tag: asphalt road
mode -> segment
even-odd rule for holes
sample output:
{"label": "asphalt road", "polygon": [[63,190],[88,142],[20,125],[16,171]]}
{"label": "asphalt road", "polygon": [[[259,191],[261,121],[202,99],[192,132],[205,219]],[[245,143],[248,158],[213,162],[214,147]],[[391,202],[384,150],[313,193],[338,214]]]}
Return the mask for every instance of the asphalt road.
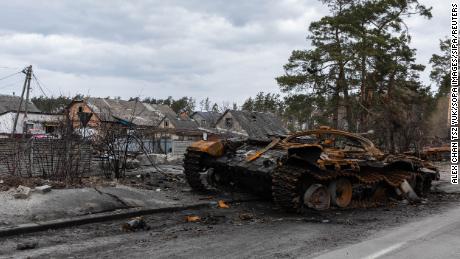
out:
{"label": "asphalt road", "polygon": [[[362,209],[334,209],[322,212],[309,212],[304,215],[286,214],[273,209],[273,204],[266,201],[259,201],[232,203],[229,209],[210,208],[169,213],[162,213],[145,216],[146,224],[151,228],[132,232],[125,232],[120,228],[127,220],[121,220],[91,224],[62,229],[38,232],[8,237],[0,237],[0,258],[160,258],[351,258],[460,258],[460,192],[446,181],[435,185],[435,191],[420,204],[409,204],[405,202],[393,202],[383,207]],[[17,245],[28,242],[37,243],[35,248],[28,250],[17,250]],[[190,215],[200,216],[201,221],[192,223],[184,220]],[[191,195],[179,191],[174,197]]]}
{"label": "asphalt road", "polygon": [[[78,226],[71,228],[40,232],[5,238],[0,237],[0,258],[194,258],[313,258],[318,255],[327,258],[377,258],[381,256],[404,258],[399,252],[424,251],[414,245],[426,246],[433,256],[423,252],[430,258],[437,258],[434,249],[427,246],[438,246],[429,242],[430,237],[443,246],[450,235],[456,235],[454,224],[458,229],[458,221],[456,217],[460,212],[459,195],[451,196],[432,196],[427,204],[415,205],[407,205],[401,204],[386,208],[335,210],[318,213],[309,213],[303,216],[282,213],[274,211],[270,202],[250,202],[231,205],[230,209],[222,209],[214,208],[173,213],[161,213],[145,217],[150,230],[141,230],[137,232],[124,232],[119,228],[125,221],[116,221]],[[25,242],[37,242],[37,248],[21,251],[16,249],[17,245]],[[184,218],[188,215],[199,215],[202,221],[195,223],[187,223]],[[241,214],[251,214],[250,219],[242,219]],[[452,246],[458,245],[458,240],[451,240]],[[458,256],[443,256],[439,258],[458,258]],[[423,258],[408,254],[408,258]],[[449,211],[453,207],[459,207],[454,211]]]}
{"label": "asphalt road", "polygon": [[396,229],[389,231],[385,231],[375,238],[339,249],[319,256],[318,259],[353,258],[364,258],[368,259],[381,258],[428,258],[433,259],[440,258],[460,258],[460,206],[445,213],[404,225]]}

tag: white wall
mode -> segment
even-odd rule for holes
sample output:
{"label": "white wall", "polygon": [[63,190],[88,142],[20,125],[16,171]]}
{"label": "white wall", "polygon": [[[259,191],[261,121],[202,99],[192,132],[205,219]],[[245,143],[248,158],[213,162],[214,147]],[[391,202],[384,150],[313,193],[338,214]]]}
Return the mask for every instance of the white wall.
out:
{"label": "white wall", "polygon": [[[58,122],[64,120],[64,115],[56,115],[44,114],[28,113],[27,118],[27,122],[34,124],[33,128],[40,129],[44,129],[44,122]],[[9,134],[12,132],[14,121],[16,114],[15,112],[10,112],[0,115],[0,134]],[[23,134],[24,118],[24,113],[20,113],[19,116],[16,128],[16,134]]]}

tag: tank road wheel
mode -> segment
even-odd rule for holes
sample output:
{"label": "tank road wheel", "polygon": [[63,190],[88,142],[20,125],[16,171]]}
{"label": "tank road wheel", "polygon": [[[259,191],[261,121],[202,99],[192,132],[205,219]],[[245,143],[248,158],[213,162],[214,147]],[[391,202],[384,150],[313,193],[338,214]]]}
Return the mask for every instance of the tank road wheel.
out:
{"label": "tank road wheel", "polygon": [[378,184],[373,191],[371,198],[371,202],[378,204],[382,204],[386,202],[388,199],[388,188],[381,184]]}
{"label": "tank road wheel", "polygon": [[414,190],[419,196],[426,196],[430,191],[432,183],[432,179],[431,176],[427,175],[420,175],[422,176],[417,176],[417,178]]}
{"label": "tank road wheel", "polygon": [[353,190],[351,182],[346,178],[341,177],[331,182],[328,189],[330,194],[332,204],[338,207],[343,208],[347,207],[350,203],[352,199]]}
{"label": "tank road wheel", "polygon": [[330,205],[331,198],[330,194],[327,189],[327,188],[320,184],[312,184],[307,190],[304,194],[303,199],[304,203],[307,207],[312,208],[318,210],[325,210],[329,209]]}

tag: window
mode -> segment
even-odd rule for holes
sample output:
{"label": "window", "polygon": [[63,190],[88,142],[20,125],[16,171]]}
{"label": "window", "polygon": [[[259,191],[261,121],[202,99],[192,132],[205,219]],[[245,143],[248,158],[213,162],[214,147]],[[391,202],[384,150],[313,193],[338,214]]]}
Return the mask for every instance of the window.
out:
{"label": "window", "polygon": [[78,112],[81,113],[83,112],[83,107],[81,106],[79,107],[78,108]]}
{"label": "window", "polygon": [[55,131],[55,127],[53,126],[45,126],[45,132],[49,134],[52,133],[56,132]]}
{"label": "window", "polygon": [[164,127],[169,127],[169,122],[170,121],[166,120],[164,122]]}
{"label": "window", "polygon": [[227,128],[231,128],[233,126],[233,122],[232,118],[226,118],[225,121],[225,125]]}
{"label": "window", "polygon": [[28,133],[29,133],[30,130],[34,128],[34,124],[32,123],[26,123],[26,125],[25,132]]}
{"label": "window", "polygon": [[201,120],[201,126],[206,126],[206,120]]}

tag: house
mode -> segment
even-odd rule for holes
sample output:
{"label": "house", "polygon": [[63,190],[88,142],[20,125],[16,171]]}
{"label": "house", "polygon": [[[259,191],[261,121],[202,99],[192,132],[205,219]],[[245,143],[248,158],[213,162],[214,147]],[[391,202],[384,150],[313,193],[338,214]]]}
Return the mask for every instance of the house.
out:
{"label": "house", "polygon": [[159,129],[163,129],[167,132],[173,133],[171,135],[172,140],[196,140],[201,139],[202,133],[199,129],[197,122],[193,120],[187,116],[175,116],[171,114],[166,114],[164,118],[160,122],[158,126]]}
{"label": "house", "polygon": [[[18,134],[22,134],[27,133],[36,135],[39,134],[50,134],[55,133],[57,128],[64,119],[63,114],[54,114],[44,113],[39,110],[34,103],[30,101],[26,104],[24,100],[22,104],[18,118],[15,133]],[[0,95],[0,136],[7,137],[12,133],[15,119],[19,105],[21,101],[21,97],[17,96],[4,95]],[[27,104],[27,116],[25,119],[25,107]]]}
{"label": "house", "polygon": [[224,132],[256,139],[267,139],[273,136],[283,136],[288,134],[288,130],[284,126],[281,120],[272,113],[244,111],[228,110],[216,121],[216,129],[220,132]]}
{"label": "house", "polygon": [[198,112],[194,112],[191,116],[192,119],[196,121],[200,128],[215,128],[215,126],[222,113],[221,113],[210,111],[205,112],[197,111]]}
{"label": "house", "polygon": [[75,100],[67,107],[69,119],[71,120],[73,128],[81,128],[82,124],[85,120],[86,116],[87,126],[88,127],[96,129],[100,127],[102,123],[115,124],[121,124],[129,126],[134,126],[144,128],[155,128],[161,120],[167,115],[176,116],[175,112],[167,105],[161,105],[144,103],[137,101],[128,101],[116,99],[100,98],[94,98],[90,97],[82,100]]}
{"label": "house", "polygon": [[191,145],[194,142],[203,138],[203,132],[198,128],[198,124],[193,120],[185,114],[181,114],[180,116],[176,116],[171,114],[166,114],[164,118],[160,122],[158,125],[158,128],[155,134],[155,139],[157,144],[155,150],[159,150],[161,153],[170,154],[174,156],[182,156],[186,151],[187,147]]}
{"label": "house", "polygon": [[165,116],[160,122],[158,126],[160,128],[180,130],[198,130],[198,124],[193,120],[188,117],[184,116],[177,116],[170,114],[166,114]]}

